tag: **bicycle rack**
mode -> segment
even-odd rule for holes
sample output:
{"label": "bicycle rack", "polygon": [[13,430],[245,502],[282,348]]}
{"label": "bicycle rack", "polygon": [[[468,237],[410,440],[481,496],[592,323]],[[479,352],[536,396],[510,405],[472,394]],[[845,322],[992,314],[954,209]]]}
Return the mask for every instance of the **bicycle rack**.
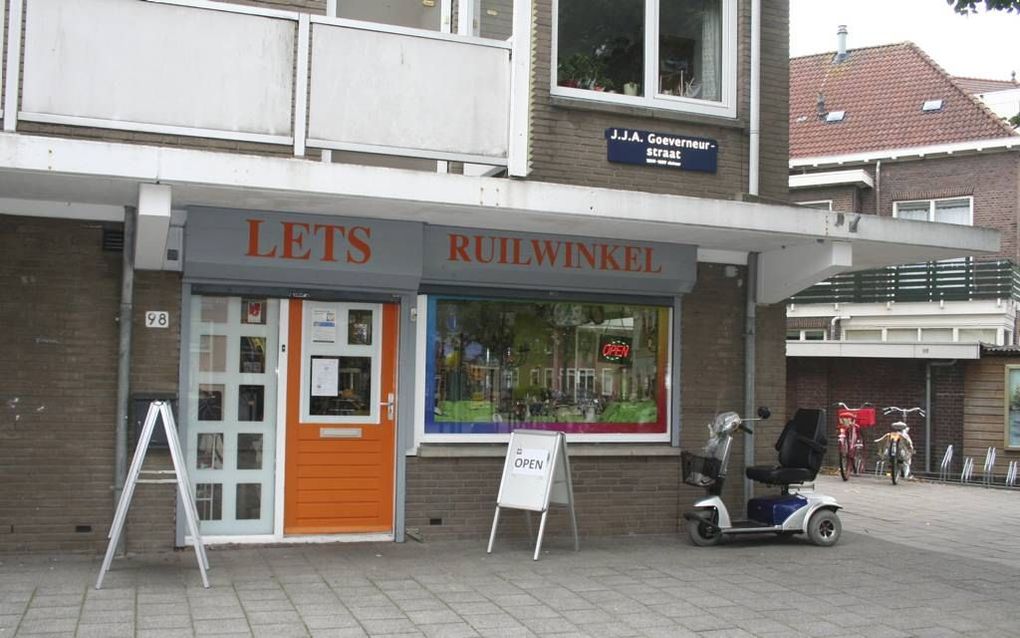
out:
{"label": "bicycle rack", "polygon": [[942,482],[947,482],[949,476],[954,450],[953,445],[949,445],[940,464],[939,479]]}
{"label": "bicycle rack", "polygon": [[994,480],[994,467],[997,455],[997,451],[995,447],[989,447],[986,452],[986,455],[983,467],[983,482],[986,487],[990,486]]}
{"label": "bicycle rack", "polygon": [[963,468],[960,479],[960,483],[965,483],[969,482],[972,478],[974,469],[974,461],[973,457],[966,457],[964,461]]}
{"label": "bicycle rack", "polygon": [[1018,461],[1015,460],[1010,462],[1007,472],[1005,481],[1005,485],[1009,487],[1015,487],[1017,480],[1018,469],[1020,469],[1018,466]]}

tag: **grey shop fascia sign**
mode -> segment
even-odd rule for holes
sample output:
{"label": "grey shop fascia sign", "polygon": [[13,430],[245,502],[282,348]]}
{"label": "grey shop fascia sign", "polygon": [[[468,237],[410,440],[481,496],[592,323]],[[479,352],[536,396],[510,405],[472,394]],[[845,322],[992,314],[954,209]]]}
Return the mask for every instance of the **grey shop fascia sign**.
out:
{"label": "grey shop fascia sign", "polygon": [[343,217],[194,207],[190,209],[185,230],[185,276],[193,280],[271,283],[343,289],[398,291],[417,291],[420,282],[422,263],[422,223]]}
{"label": "grey shop fascia sign", "polygon": [[605,129],[604,134],[607,145],[607,161],[612,162],[681,170],[713,173],[717,172],[718,142],[712,139],[642,130],[615,127]]}
{"label": "grey shop fascia sign", "polygon": [[689,292],[696,281],[697,255],[695,246],[601,238],[425,225],[421,223],[334,216],[197,207],[190,209],[185,230],[185,276],[192,281],[296,285],[346,290],[418,291],[421,284],[589,292],[634,295],[671,295]]}
{"label": "grey shop fascia sign", "polygon": [[423,283],[453,286],[484,286],[529,289],[601,292],[605,293],[671,295],[690,291],[696,279],[697,254],[694,246],[600,238],[473,229],[426,225],[423,274]]}

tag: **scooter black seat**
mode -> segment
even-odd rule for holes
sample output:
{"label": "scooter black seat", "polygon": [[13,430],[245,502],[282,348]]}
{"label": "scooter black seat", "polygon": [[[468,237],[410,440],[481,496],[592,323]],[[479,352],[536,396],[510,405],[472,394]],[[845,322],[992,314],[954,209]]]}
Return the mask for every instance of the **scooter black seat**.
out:
{"label": "scooter black seat", "polygon": [[745,475],[751,480],[767,484],[784,486],[813,480],[822,464],[827,443],[825,432],[825,411],[817,409],[798,409],[793,418],[785,426],[774,447],[779,452],[779,466],[754,466],[746,468]]}

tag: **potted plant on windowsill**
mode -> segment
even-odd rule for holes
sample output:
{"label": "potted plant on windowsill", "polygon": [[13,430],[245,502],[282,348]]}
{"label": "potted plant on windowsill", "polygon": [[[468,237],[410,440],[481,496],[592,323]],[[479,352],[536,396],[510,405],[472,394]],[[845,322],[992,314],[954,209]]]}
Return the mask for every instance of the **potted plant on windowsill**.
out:
{"label": "potted plant on windowsill", "polygon": [[605,73],[605,62],[599,56],[576,53],[559,62],[557,76],[557,85],[572,88],[578,88],[599,91],[604,91],[612,89],[612,85]]}

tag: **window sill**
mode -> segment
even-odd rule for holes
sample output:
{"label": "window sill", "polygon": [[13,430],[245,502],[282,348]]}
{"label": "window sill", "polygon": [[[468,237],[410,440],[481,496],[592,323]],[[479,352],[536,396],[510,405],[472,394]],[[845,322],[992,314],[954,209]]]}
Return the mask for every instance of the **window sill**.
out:
{"label": "window sill", "polygon": [[[628,457],[679,456],[682,449],[672,447],[665,443],[575,443],[568,446],[569,457]],[[468,458],[491,457],[502,458],[506,456],[507,444],[503,443],[483,444],[472,443],[460,444],[433,444],[420,444],[417,449],[417,456],[423,458]]]}
{"label": "window sill", "polygon": [[740,117],[732,118],[642,106],[619,104],[554,95],[550,95],[550,104],[555,107],[570,110],[588,111],[669,121],[674,121],[708,125],[745,131],[748,127],[746,121]]}

